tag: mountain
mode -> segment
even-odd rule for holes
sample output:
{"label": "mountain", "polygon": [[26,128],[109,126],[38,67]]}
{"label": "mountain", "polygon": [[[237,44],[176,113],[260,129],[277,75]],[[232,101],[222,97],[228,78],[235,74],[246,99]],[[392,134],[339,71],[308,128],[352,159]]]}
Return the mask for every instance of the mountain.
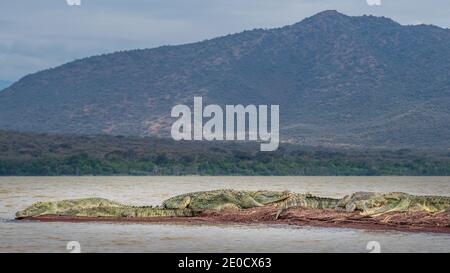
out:
{"label": "mountain", "polygon": [[325,11],[292,25],[274,29],[257,29],[191,44],[119,52],[86,58],[57,67],[26,76],[0,94],[0,128],[30,131],[87,134],[103,133],[121,135],[156,136],[169,136],[173,120],[169,117],[171,108],[178,103],[192,104],[194,96],[203,96],[205,104],[280,104],[281,138],[307,145],[379,147],[450,147],[450,30],[428,25],[404,26],[388,18],[371,16],[353,17],[334,11]]}
{"label": "mountain", "polygon": [[12,83],[13,82],[2,80],[0,80],[0,91],[1,91],[6,88],[10,86]]}

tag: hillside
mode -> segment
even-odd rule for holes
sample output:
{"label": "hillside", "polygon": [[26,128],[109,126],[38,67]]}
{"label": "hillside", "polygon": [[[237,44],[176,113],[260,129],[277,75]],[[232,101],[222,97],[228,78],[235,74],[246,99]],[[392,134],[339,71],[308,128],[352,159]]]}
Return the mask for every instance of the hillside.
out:
{"label": "hillside", "polygon": [[210,143],[194,142],[177,142],[166,139],[101,135],[87,136],[27,133],[0,131],[0,175],[130,175],[362,175],[450,175],[450,154],[437,151],[422,152],[402,149],[393,151],[377,150],[331,149],[309,147],[283,143],[278,151],[269,153],[260,152],[256,144],[219,142]]}
{"label": "hillside", "polygon": [[450,145],[450,30],[427,25],[403,26],[389,19],[370,16],[352,17],[333,11],[325,11],[295,24],[275,29],[258,29],[191,44],[119,52],[86,58],[27,76],[0,93],[0,128],[29,131],[80,134],[103,134],[168,137],[173,120],[169,118],[170,109],[176,104],[183,103],[192,104],[193,96],[204,96],[205,103],[230,104],[280,104],[281,138],[309,145],[408,148],[440,147],[446,150]]}

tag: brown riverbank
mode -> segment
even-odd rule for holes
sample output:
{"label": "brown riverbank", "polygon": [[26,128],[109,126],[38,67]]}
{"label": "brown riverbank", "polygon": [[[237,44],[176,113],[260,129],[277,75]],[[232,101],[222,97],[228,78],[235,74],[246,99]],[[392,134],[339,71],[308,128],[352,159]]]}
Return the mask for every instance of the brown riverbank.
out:
{"label": "brown riverbank", "polygon": [[344,211],[333,210],[310,209],[297,207],[289,209],[282,214],[278,220],[275,220],[276,209],[272,207],[263,207],[236,211],[206,211],[195,217],[154,217],[146,218],[124,217],[81,217],[50,215],[45,215],[20,219],[21,220],[29,220],[53,222],[135,222],[158,223],[180,223],[203,224],[279,224],[284,225],[307,226],[342,228],[351,228],[371,230],[393,230],[411,232],[423,232],[450,233],[450,213],[439,213],[413,212],[391,213],[375,217],[363,216],[356,212],[348,213]]}

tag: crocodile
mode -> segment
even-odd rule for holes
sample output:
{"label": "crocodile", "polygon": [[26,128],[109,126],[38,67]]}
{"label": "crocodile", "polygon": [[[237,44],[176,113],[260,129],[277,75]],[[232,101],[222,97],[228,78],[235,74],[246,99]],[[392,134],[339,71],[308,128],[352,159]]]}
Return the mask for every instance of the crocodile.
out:
{"label": "crocodile", "polygon": [[421,211],[434,213],[450,211],[450,197],[438,196],[418,196],[400,192],[383,193],[367,192],[358,192],[346,196],[340,200],[336,207],[339,208],[344,209],[348,212],[359,211],[364,215],[370,215],[375,216],[391,212]]}
{"label": "crocodile", "polygon": [[288,191],[242,191],[227,189],[221,189],[219,190],[195,192],[183,194],[168,199],[162,202],[162,207],[168,209],[181,209],[188,208],[197,210],[206,209],[218,210],[231,209],[243,209],[266,206],[267,205],[274,205],[284,201],[291,197],[292,193]]}
{"label": "crocodile", "polygon": [[23,210],[16,213],[16,219],[46,215],[71,216],[98,217],[191,217],[201,214],[203,210],[245,209],[266,206],[273,206],[277,208],[275,220],[287,209],[295,206],[318,209],[344,209],[348,212],[360,211],[362,215],[375,216],[391,212],[422,211],[434,213],[450,211],[450,197],[436,196],[417,196],[399,192],[386,193],[360,192],[348,195],[341,199],[319,197],[308,194],[292,193],[288,191],[248,191],[225,190],[195,192],[179,195],[165,200],[161,206],[130,206],[106,199],[100,198],[90,198],[67,200],[51,202],[38,202]]}
{"label": "crocodile", "polygon": [[296,194],[292,194],[289,198],[284,201],[277,204],[278,210],[275,217],[276,221],[282,213],[287,209],[291,207],[301,207],[317,209],[335,209],[340,200],[340,199],[329,198],[323,197],[319,197],[308,193],[304,194],[294,193]]}
{"label": "crocodile", "polygon": [[65,200],[52,202],[38,202],[23,210],[16,213],[16,218],[21,219],[29,217],[34,217],[44,215],[72,216],[99,217],[159,217],[164,216],[191,217],[197,215],[198,213],[189,209],[165,209],[160,207],[144,206],[139,207],[126,205],[113,201],[101,198],[86,198],[82,199]]}

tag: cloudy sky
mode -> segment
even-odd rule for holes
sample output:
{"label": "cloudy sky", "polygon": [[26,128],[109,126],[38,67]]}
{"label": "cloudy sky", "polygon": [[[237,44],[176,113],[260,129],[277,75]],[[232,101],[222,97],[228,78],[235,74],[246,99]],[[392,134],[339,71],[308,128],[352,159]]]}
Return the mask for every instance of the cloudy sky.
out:
{"label": "cloudy sky", "polygon": [[140,48],[148,48],[162,45],[192,42],[248,29],[277,27],[297,22],[320,11],[334,9],[349,15],[358,15],[369,14],[390,17],[404,24],[434,24],[445,28],[450,28],[450,0],[381,0],[382,5],[369,6],[367,2],[376,3],[380,0],[81,0],[81,6],[69,6],[67,2],[76,2],[80,0],[0,0],[0,80],[16,80],[29,73],[59,65],[72,60],[92,55],[120,50]]}

